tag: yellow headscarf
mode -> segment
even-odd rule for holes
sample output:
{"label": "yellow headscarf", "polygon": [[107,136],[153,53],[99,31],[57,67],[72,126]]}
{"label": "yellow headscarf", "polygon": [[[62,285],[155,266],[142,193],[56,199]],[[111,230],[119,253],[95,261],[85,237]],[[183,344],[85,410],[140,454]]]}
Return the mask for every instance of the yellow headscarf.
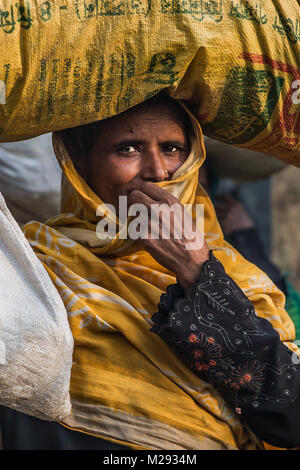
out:
{"label": "yellow headscarf", "polygon": [[[75,342],[70,391],[72,402],[72,413],[61,425],[137,449],[253,449],[261,447],[261,443],[240,422],[213,387],[199,378],[178,359],[160,337],[150,332],[152,314],[156,312],[160,297],[168,285],[176,282],[174,274],[160,265],[136,242],[116,238],[105,242],[96,236],[96,209],[102,202],[76,171],[59,135],[54,135],[53,142],[56,155],[63,172],[62,214],[46,223],[31,222],[24,226],[25,235],[47,270],[65,304]],[[198,170],[205,158],[205,153],[201,129],[195,118],[190,115],[195,137],[189,157],[168,182],[157,183],[173,194],[184,204],[204,204],[205,239],[229,274],[254,304],[257,314],[269,319],[284,341],[288,342],[294,339],[294,326],[284,309],[284,296],[264,273],[243,258],[235,249],[225,242],[209,196],[198,183]]]}

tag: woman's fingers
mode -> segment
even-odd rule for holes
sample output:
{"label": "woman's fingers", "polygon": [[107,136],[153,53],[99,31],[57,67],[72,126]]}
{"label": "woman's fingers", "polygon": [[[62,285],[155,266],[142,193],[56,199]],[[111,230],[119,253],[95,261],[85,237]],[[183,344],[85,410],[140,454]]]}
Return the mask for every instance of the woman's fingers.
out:
{"label": "woman's fingers", "polygon": [[173,196],[164,189],[150,182],[146,182],[141,185],[140,189],[135,189],[129,193],[129,203],[131,207],[135,204],[140,204],[144,206],[146,210],[147,223],[143,230],[143,235],[148,230],[147,236],[142,236],[142,243],[147,251],[162,265],[176,274],[181,284],[184,288],[193,283],[199,273],[202,264],[209,256],[209,250],[202,235],[200,238],[194,229],[192,217],[188,214],[184,218],[184,206]]}
{"label": "woman's fingers", "polygon": [[[149,238],[159,239],[164,238],[180,238],[177,233],[182,234],[182,226],[178,228],[178,220],[180,220],[180,224],[182,224],[182,217],[180,217],[183,210],[182,205],[176,200],[177,204],[171,206],[166,200],[156,200],[151,197],[140,190],[133,190],[129,195],[129,205],[130,203],[129,215],[132,215],[134,212],[133,208],[134,204],[142,205],[145,209],[144,214],[148,219],[148,230]],[[136,207],[137,211],[140,212],[141,207]]]}
{"label": "woman's fingers", "polygon": [[142,191],[153,199],[154,199],[156,203],[158,202],[167,203],[167,204],[171,205],[175,203],[181,203],[174,196],[164,189],[151,182],[144,182],[141,186]]}
{"label": "woman's fingers", "polygon": [[135,189],[128,194],[128,200],[130,205],[135,204],[144,204],[148,209],[151,205],[152,204],[157,203],[157,201],[153,200],[150,196],[144,193],[143,191]]}
{"label": "woman's fingers", "polygon": [[181,205],[180,201],[171,194],[164,189],[150,182],[146,182],[142,184],[141,189],[136,189],[131,191],[128,196],[129,201],[129,205],[137,203],[144,204],[150,210],[153,204],[156,208],[158,204],[166,204],[170,206],[175,205]]}

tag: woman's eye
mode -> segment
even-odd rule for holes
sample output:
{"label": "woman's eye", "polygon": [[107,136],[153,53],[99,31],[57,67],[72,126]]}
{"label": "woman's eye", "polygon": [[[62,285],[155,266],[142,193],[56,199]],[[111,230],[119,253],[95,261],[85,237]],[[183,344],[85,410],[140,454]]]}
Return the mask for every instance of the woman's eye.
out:
{"label": "woman's eye", "polygon": [[126,145],[122,147],[118,150],[118,152],[119,154],[125,156],[132,156],[136,155],[139,151],[139,150],[136,146],[132,145]]}
{"label": "woman's eye", "polygon": [[136,148],[135,147],[131,145],[128,145],[123,147],[119,150],[122,152],[127,153],[131,153],[136,151]]}
{"label": "woman's eye", "polygon": [[167,145],[169,146],[166,146],[164,150],[165,150],[166,153],[175,153],[179,151],[180,151],[179,147],[171,145]]}

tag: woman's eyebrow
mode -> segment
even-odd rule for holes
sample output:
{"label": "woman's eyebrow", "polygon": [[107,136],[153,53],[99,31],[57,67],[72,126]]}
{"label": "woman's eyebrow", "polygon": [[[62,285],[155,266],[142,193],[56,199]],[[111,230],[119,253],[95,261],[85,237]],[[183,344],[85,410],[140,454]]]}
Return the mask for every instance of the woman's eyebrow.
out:
{"label": "woman's eyebrow", "polygon": [[[126,139],[113,143],[110,147],[110,149],[113,149],[122,147],[128,145],[141,145],[145,143],[145,141],[141,139]],[[186,144],[188,143],[184,140],[163,140],[158,143],[161,145],[171,145],[180,147],[188,145]]]}
{"label": "woman's eyebrow", "polygon": [[121,147],[128,145],[142,145],[144,142],[144,140],[138,139],[123,139],[125,140],[118,141],[113,143],[110,147],[110,149],[120,148]]}
{"label": "woman's eyebrow", "polygon": [[160,144],[169,145],[177,146],[180,147],[188,145],[186,144],[188,143],[184,140],[181,141],[177,140],[163,140],[165,141],[161,141]]}

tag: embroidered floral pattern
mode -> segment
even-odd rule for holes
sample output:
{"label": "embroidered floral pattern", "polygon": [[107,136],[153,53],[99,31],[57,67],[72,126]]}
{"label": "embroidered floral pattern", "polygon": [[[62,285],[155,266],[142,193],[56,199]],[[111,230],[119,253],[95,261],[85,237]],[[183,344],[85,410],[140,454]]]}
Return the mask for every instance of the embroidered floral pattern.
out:
{"label": "embroidered floral pattern", "polygon": [[208,337],[205,333],[201,332],[198,336],[194,334],[190,334],[188,339],[190,343],[191,349],[191,353],[194,360],[192,364],[192,368],[201,371],[207,370],[211,367],[217,366],[216,358],[221,358],[221,346],[214,341],[216,340],[212,337]]}
{"label": "embroidered floral pattern", "polygon": [[189,336],[189,340],[193,343],[195,348],[193,352],[193,357],[196,359],[204,358],[204,357],[208,360],[212,358],[221,357],[221,346],[215,343],[215,339],[211,337],[207,337],[205,333],[201,332],[198,338],[196,335],[192,334]]}
{"label": "embroidered floral pattern", "polygon": [[264,368],[258,361],[254,360],[255,361],[249,361],[242,365],[237,366],[232,372],[232,380],[239,386],[246,388],[255,392],[260,392],[264,379]]}

